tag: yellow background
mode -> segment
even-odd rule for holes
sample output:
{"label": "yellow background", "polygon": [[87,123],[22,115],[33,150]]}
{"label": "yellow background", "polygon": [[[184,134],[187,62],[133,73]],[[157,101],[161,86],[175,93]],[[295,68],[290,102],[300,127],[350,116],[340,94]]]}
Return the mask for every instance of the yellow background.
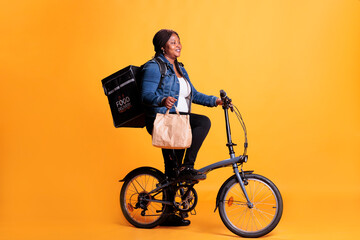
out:
{"label": "yellow background", "polygon": [[[153,56],[152,36],[161,28],[175,29],[179,34],[183,45],[181,58],[196,88],[205,93],[218,95],[220,89],[224,89],[241,111],[247,125],[249,137],[249,161],[244,168],[269,177],[279,188],[284,198],[284,215],[278,226],[266,239],[359,239],[360,189],[360,65],[360,0],[244,0],[222,1],[197,0],[171,1],[120,1],[18,0],[14,1],[1,1],[0,18],[1,25],[0,56],[1,75],[0,96],[0,239],[152,239],[164,236],[174,239],[231,239],[235,236],[222,223],[217,212],[213,214],[216,194],[221,185],[232,173],[230,167],[209,173],[207,180],[198,185],[199,202],[196,216],[191,216],[192,224],[184,228],[158,228],[150,230],[135,229],[127,223],[121,213],[118,200],[121,184],[117,181],[134,168],[147,165],[163,170],[161,151],[151,146],[151,138],[144,129],[114,129],[106,96],[102,91],[101,79],[130,64],[141,65]],[[198,155],[197,168],[228,158],[222,108],[207,108],[197,105],[192,111],[211,117],[212,128]],[[234,141],[242,146],[243,136],[238,124],[232,118]]]}

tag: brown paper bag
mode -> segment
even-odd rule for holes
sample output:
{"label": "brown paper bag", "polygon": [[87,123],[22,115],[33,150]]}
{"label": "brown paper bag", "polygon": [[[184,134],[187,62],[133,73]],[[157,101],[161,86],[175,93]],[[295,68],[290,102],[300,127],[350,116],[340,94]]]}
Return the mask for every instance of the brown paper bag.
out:
{"label": "brown paper bag", "polygon": [[157,113],[156,118],[154,124],[152,135],[152,142],[153,146],[162,148],[171,149],[182,149],[189,148],[192,142],[192,135],[189,118],[189,115],[180,115],[178,111],[175,106],[177,114],[169,114],[169,110],[164,114]]}

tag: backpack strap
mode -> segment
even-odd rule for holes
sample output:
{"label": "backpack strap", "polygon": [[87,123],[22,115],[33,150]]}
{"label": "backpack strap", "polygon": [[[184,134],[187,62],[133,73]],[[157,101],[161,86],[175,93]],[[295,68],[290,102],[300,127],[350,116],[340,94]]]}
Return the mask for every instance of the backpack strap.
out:
{"label": "backpack strap", "polygon": [[154,59],[155,61],[158,65],[160,70],[161,76],[160,81],[158,87],[160,87],[163,79],[166,75],[167,70],[167,66],[165,62],[159,57],[155,57]]}
{"label": "backpack strap", "polygon": [[[160,70],[161,76],[160,81],[158,87],[160,87],[163,79],[166,75],[168,67],[166,63],[165,63],[159,56],[154,58],[155,61],[158,65]],[[184,74],[180,67],[184,67],[184,64],[181,62],[176,61],[175,65],[177,69],[181,74],[183,77],[184,75]]]}

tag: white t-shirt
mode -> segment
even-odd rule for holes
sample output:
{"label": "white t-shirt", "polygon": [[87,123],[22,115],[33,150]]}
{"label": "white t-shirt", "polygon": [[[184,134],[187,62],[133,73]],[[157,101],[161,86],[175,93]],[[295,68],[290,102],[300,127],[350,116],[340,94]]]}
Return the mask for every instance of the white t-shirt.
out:
{"label": "white t-shirt", "polygon": [[191,88],[187,80],[186,81],[183,77],[179,77],[181,78],[178,78],[180,86],[179,96],[177,106],[178,111],[181,112],[189,112],[189,96],[191,93]]}

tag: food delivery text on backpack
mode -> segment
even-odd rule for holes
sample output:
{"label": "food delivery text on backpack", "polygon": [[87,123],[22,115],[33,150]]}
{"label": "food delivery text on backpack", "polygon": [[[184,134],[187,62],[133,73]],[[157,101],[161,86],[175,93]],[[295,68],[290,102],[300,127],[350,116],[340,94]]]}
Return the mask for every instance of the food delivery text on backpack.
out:
{"label": "food delivery text on backpack", "polygon": [[[126,127],[141,128],[145,126],[145,116],[140,95],[142,76],[141,72],[144,65],[139,67],[131,65],[112,74],[101,81],[106,97],[107,95],[113,119],[114,127]],[[160,86],[163,79],[166,74],[167,66],[165,62],[158,57],[153,58],[159,67],[161,75],[159,86]]]}

